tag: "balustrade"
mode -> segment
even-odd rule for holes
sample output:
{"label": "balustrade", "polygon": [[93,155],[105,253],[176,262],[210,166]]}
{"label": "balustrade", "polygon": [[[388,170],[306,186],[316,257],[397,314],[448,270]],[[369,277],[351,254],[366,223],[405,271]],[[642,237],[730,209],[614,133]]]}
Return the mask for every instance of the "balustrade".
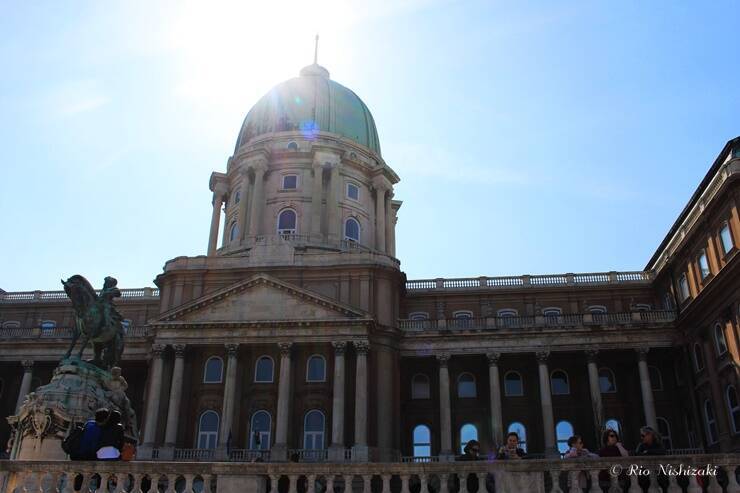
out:
{"label": "balustrade", "polygon": [[167,492],[190,493],[232,493],[247,491],[258,493],[293,493],[297,491],[317,493],[434,493],[583,492],[585,487],[589,492],[631,493],[664,491],[668,493],[704,491],[730,493],[740,493],[737,476],[740,459],[735,453],[684,457],[637,457],[601,459],[441,462],[416,460],[394,463],[260,463],[238,464],[227,462],[132,462],[0,461],[0,493],[96,492],[117,493],[148,493]]}
{"label": "balustrade", "polygon": [[635,284],[648,284],[654,279],[654,274],[650,271],[635,271],[631,272],[591,273],[511,276],[464,278],[408,280],[405,288],[410,291],[435,290],[451,290],[491,288],[497,289],[538,287],[549,286],[584,285]]}

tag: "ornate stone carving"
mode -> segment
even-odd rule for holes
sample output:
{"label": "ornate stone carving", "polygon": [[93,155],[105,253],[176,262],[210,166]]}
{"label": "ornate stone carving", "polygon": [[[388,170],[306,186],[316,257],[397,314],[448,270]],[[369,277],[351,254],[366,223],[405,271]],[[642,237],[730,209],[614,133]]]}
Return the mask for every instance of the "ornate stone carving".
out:
{"label": "ornate stone carving", "polygon": [[488,361],[489,366],[493,366],[498,365],[499,360],[501,356],[501,352],[492,352],[486,354],[486,357]]}
{"label": "ornate stone carving", "polygon": [[590,363],[597,363],[597,359],[599,351],[597,348],[589,348],[585,350],[585,353],[587,357],[587,361]]}
{"label": "ornate stone carving", "polygon": [[24,372],[31,372],[33,368],[34,364],[33,360],[26,359],[21,361],[22,367],[23,365]]}
{"label": "ornate stone carving", "polygon": [[547,363],[548,358],[549,360],[550,352],[548,351],[540,351],[536,353],[536,356],[538,363],[543,364],[543,363]]}
{"label": "ornate stone carving", "polygon": [[354,341],[353,343],[357,354],[360,354],[367,355],[369,350],[369,342],[367,341]]}
{"label": "ornate stone carving", "polygon": [[173,347],[175,353],[175,357],[178,358],[184,358],[186,349],[186,345],[184,344],[174,344]]}
{"label": "ornate stone carving", "polygon": [[647,355],[650,349],[649,347],[639,347],[641,348],[636,348],[635,350],[638,356],[638,360],[641,361],[646,361],[647,359]]}
{"label": "ornate stone carving", "polygon": [[440,367],[447,367],[450,358],[450,354],[445,353],[441,353],[441,354],[436,355],[436,357],[439,363]]}
{"label": "ornate stone carving", "polygon": [[230,358],[235,358],[237,355],[239,345],[237,344],[225,344],[225,347],[227,352],[227,356]]}
{"label": "ornate stone carving", "polygon": [[289,357],[290,356],[290,352],[292,345],[292,343],[288,342],[279,342],[278,345],[281,355]]}
{"label": "ornate stone carving", "polygon": [[347,342],[343,341],[335,341],[331,343],[333,347],[336,355],[343,355],[346,349]]}
{"label": "ornate stone carving", "polygon": [[151,357],[154,358],[162,358],[166,345],[156,343],[152,345],[151,350]]}

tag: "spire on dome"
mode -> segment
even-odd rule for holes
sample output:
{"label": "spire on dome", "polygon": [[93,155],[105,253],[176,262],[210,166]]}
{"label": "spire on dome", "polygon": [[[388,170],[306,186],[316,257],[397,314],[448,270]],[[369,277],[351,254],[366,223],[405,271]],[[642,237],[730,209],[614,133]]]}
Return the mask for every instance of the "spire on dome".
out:
{"label": "spire on dome", "polygon": [[322,77],[328,79],[331,77],[327,69],[317,64],[318,50],[318,46],[319,36],[320,35],[316,34],[315,39],[315,44],[314,59],[313,64],[305,67],[300,71],[300,76],[304,77],[309,76],[315,76]]}
{"label": "spire on dome", "polygon": [[315,65],[319,65],[317,63],[318,43],[319,39],[319,35],[317,34],[316,33],[315,40],[315,47],[314,60],[313,64]]}

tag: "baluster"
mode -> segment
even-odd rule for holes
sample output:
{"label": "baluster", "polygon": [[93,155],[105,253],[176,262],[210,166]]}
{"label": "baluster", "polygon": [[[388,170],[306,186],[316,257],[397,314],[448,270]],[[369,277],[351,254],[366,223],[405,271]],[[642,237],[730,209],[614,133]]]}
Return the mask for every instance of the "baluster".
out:
{"label": "baluster", "polygon": [[[202,476],[203,480],[203,493],[211,493],[211,489],[212,475],[208,474],[205,474]],[[218,478],[215,479],[218,480]]]}
{"label": "baluster", "polygon": [[690,475],[689,478],[689,484],[687,489],[687,493],[702,493],[702,489],[699,485],[697,481],[697,477],[694,475]]}
{"label": "baluster", "polygon": [[51,470],[48,474],[50,480],[50,484],[49,493],[57,493],[61,491],[60,484],[62,477],[62,472],[58,471],[51,472]]}
{"label": "baluster", "polygon": [[608,491],[608,493],[622,493],[622,489],[619,484],[619,474],[614,474],[614,473],[610,471],[609,474],[610,481],[610,485]]}
{"label": "baluster", "polygon": [[638,478],[641,477],[636,474],[633,474],[628,476],[630,484],[628,491],[628,493],[643,493],[643,491],[639,484]]}
{"label": "baluster", "polygon": [[[372,493],[372,488],[371,483],[373,475],[362,475],[363,483],[363,493]],[[423,489],[422,492],[423,493]]]}
{"label": "baluster", "polygon": [[168,486],[166,492],[167,493],[176,493],[175,485],[177,480],[178,475],[176,474],[168,474],[167,477]]}
{"label": "baluster", "polygon": [[402,484],[401,489],[401,493],[410,493],[409,486],[409,480],[410,476],[406,474],[400,475],[400,476]]}
{"label": "baluster", "polygon": [[725,468],[728,478],[727,493],[740,493],[740,485],[738,484],[735,472],[736,468],[733,464],[728,464]]}
{"label": "baluster", "polygon": [[591,486],[588,493],[602,493],[602,490],[599,485],[599,476],[600,470],[592,469],[584,473],[589,475],[591,480]]}
{"label": "baluster", "polygon": [[467,486],[467,474],[465,473],[459,474],[458,472],[457,476],[459,480],[459,488],[458,493],[473,493],[468,491]]}
{"label": "baluster", "polygon": [[28,475],[28,480],[24,483],[26,493],[43,493],[42,485],[43,477],[43,473],[29,472]]}
{"label": "baluster", "polygon": [[72,472],[64,472],[64,485],[60,493],[74,493],[74,481],[76,474]]}
{"label": "baluster", "polygon": [[[128,474],[118,473],[116,476],[116,487],[113,493],[121,493],[126,491],[125,487],[128,480]],[[187,493],[187,489],[184,491]]]}
{"label": "baluster", "polygon": [[143,476],[142,474],[134,474],[136,473],[132,474],[133,478],[132,485],[132,489],[131,493],[141,493],[141,483]]}
{"label": "baluster", "polygon": [[352,486],[352,482],[355,476],[351,475],[345,475],[343,476],[344,484],[344,488],[343,493],[352,493],[353,489]]}
{"label": "baluster", "polygon": [[476,475],[478,479],[478,493],[485,493],[487,492],[486,487],[486,481],[488,473],[484,472],[478,472],[480,473],[476,473]]}
{"label": "baluster", "polygon": [[281,476],[275,475],[271,475],[270,478],[271,483],[271,487],[270,492],[273,493],[278,493],[278,484],[280,477]]}
{"label": "baluster", "polygon": [[193,488],[194,476],[196,475],[190,474],[184,474],[185,482],[185,486],[184,493],[191,493],[193,492]]}
{"label": "baluster", "polygon": [[678,476],[674,475],[668,475],[669,483],[666,493],[682,493],[682,489],[678,483],[677,478],[678,480]]}
{"label": "baluster", "polygon": [[387,474],[383,474],[382,476],[381,474],[382,482],[382,493],[391,493],[390,483],[391,477],[391,475]]}
{"label": "baluster", "polygon": [[298,476],[294,474],[290,474],[292,475],[288,475],[289,481],[289,493],[297,493],[297,484]]}
{"label": "baluster", "polygon": [[659,468],[650,469],[650,474],[649,476],[650,482],[647,493],[662,493],[662,489],[658,483]]}
{"label": "baluster", "polygon": [[719,484],[717,476],[708,476],[708,475],[704,477],[705,484],[709,479],[711,482],[707,488],[707,493],[723,493],[722,486]]}
{"label": "baluster", "polygon": [[549,472],[552,483],[552,485],[550,493],[563,493],[559,483],[561,470],[552,470]]}
{"label": "baluster", "polygon": [[88,472],[82,472],[79,474],[82,474],[83,478],[81,487],[78,491],[87,493],[90,489],[90,484],[92,480],[92,473]]}
{"label": "baluster", "polygon": [[449,476],[446,474],[441,474],[439,475],[440,487],[440,493],[449,493],[448,484]]}
{"label": "baluster", "polygon": [[316,476],[314,475],[307,475],[307,492],[305,493],[315,493],[315,488]]}
{"label": "baluster", "polygon": [[580,471],[576,470],[568,471],[568,476],[569,490],[568,488],[569,493],[581,493],[581,489],[579,485],[579,477]]}

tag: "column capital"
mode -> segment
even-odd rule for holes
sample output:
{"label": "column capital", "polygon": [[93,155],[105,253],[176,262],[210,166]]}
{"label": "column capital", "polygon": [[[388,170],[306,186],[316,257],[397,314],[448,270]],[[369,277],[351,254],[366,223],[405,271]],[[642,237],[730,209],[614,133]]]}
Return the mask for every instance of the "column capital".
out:
{"label": "column capital", "polygon": [[23,365],[24,372],[31,372],[34,365],[34,360],[26,359],[21,361],[22,367]]}
{"label": "column capital", "polygon": [[536,356],[538,363],[543,364],[547,363],[548,358],[549,359],[550,355],[550,351],[540,351],[536,353]]}
{"label": "column capital", "polygon": [[154,358],[162,358],[166,345],[157,343],[156,344],[152,344],[151,349],[151,356]]}
{"label": "column capital", "polygon": [[373,179],[372,184],[374,189],[379,192],[392,191],[392,185],[390,181],[385,177],[380,174]]}
{"label": "column capital", "polygon": [[178,358],[184,358],[185,354],[185,351],[187,346],[184,344],[174,344],[173,347],[175,353],[175,357]]}
{"label": "column capital", "polygon": [[599,351],[597,348],[589,348],[584,351],[586,355],[588,363],[597,363],[597,359]]}
{"label": "column capital", "polygon": [[259,159],[252,161],[247,164],[247,169],[252,170],[256,173],[261,171],[263,173],[267,171],[267,167],[268,167],[266,159]]}
{"label": "column capital", "polygon": [[333,346],[335,351],[335,355],[343,355],[346,349],[347,342],[343,341],[334,341],[333,340],[332,345]]}
{"label": "column capital", "polygon": [[369,350],[369,342],[365,340],[361,341],[354,341],[353,343],[357,354],[367,355]]}
{"label": "column capital", "polygon": [[647,361],[647,355],[650,349],[649,347],[641,347],[639,348],[635,348],[635,352],[637,353],[639,362],[640,361]]}
{"label": "column capital", "polygon": [[287,342],[279,342],[278,345],[280,352],[282,356],[290,356],[291,346],[292,348],[293,343]]}
{"label": "column capital", "polygon": [[225,346],[227,353],[228,357],[236,357],[239,345],[240,344],[225,344]]}
{"label": "column capital", "polygon": [[446,353],[441,353],[443,354],[437,354],[436,357],[439,363],[440,367],[442,367],[447,368],[450,357],[450,354]]}
{"label": "column capital", "polygon": [[499,360],[501,356],[501,352],[491,352],[486,354],[486,356],[489,366],[494,366],[498,365]]}

